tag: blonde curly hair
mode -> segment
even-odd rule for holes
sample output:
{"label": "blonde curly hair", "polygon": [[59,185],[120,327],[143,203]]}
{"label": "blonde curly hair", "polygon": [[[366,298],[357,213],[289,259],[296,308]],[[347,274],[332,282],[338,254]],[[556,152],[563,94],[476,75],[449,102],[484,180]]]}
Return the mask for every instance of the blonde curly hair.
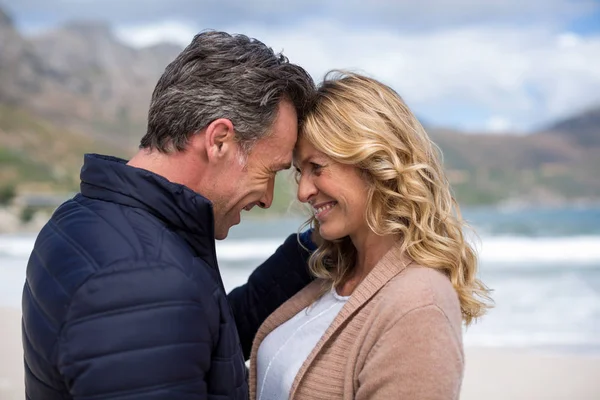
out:
{"label": "blonde curly hair", "polygon": [[[378,235],[398,235],[406,252],[419,264],[443,271],[450,279],[459,297],[463,319],[467,325],[484,314],[491,305],[490,291],[477,277],[477,255],[464,236],[463,230],[466,226],[442,168],[440,151],[430,139],[422,126],[398,94],[387,86],[369,77],[342,71],[329,72],[318,90],[314,105],[303,121],[299,136],[336,162],[352,165],[359,169],[369,185],[366,214],[367,225]],[[356,261],[356,250],[348,237],[332,242],[318,237],[318,222],[313,215],[306,223],[314,228],[319,246],[309,260],[311,272],[336,287],[347,279]]]}

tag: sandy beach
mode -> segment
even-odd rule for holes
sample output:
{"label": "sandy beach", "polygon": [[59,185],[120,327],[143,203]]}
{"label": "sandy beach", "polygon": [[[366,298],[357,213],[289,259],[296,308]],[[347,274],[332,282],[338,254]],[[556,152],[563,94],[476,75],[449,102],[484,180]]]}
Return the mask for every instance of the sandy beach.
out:
{"label": "sandy beach", "polygon": [[0,308],[0,324],[1,328],[0,335],[0,400],[24,400],[23,368],[21,337],[21,314],[19,310],[7,309]]}
{"label": "sandy beach", "polygon": [[514,350],[471,348],[466,348],[466,368],[461,400],[600,400],[600,356],[595,356],[556,354],[546,354],[531,350]]}
{"label": "sandy beach", "polygon": [[[534,351],[474,348],[466,348],[467,363],[461,400],[600,400],[600,356],[553,354],[538,353]],[[0,319],[2,326],[0,341],[0,400],[24,400],[23,373],[20,328],[20,311],[11,309],[0,309]]]}

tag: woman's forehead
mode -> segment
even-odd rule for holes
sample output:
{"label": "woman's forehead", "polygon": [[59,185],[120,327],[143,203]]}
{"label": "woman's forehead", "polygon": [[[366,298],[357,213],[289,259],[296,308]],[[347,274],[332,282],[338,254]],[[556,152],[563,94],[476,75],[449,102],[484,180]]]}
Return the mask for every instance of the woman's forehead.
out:
{"label": "woman's forehead", "polygon": [[325,154],[320,151],[311,143],[306,139],[301,137],[297,142],[293,152],[293,160],[294,164],[299,164],[303,163],[312,158],[317,157],[326,157]]}

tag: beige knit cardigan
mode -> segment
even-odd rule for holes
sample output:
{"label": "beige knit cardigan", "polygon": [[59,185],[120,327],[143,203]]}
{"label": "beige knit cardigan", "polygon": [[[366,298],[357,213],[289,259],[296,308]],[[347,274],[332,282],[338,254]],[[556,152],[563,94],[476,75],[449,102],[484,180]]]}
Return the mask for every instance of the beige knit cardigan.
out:
{"label": "beige knit cardigan", "polygon": [[[301,367],[291,388],[290,399],[346,399],[386,399],[434,400],[458,399],[464,370],[461,312],[457,295],[448,278],[437,270],[417,265],[397,245],[388,252],[355,290]],[[256,399],[256,357],[259,346],[267,335],[280,325],[314,302],[322,292],[322,281],[315,281],[278,308],[261,326],[253,343],[250,365],[250,395],[252,400]]]}

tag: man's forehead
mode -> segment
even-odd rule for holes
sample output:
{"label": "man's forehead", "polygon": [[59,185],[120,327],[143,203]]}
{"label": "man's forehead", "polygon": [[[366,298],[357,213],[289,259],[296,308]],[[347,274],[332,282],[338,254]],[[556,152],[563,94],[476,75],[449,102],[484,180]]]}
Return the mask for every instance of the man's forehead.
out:
{"label": "man's forehead", "polygon": [[293,158],[293,167],[298,168],[310,158],[310,156],[305,155],[307,154],[299,153],[298,151],[294,151]]}
{"label": "man's forehead", "polygon": [[[278,154],[279,156],[283,156],[283,153],[291,152],[297,142],[297,134],[292,131],[276,131],[271,133],[264,138],[260,139],[256,144],[259,145],[264,149],[262,150],[273,154]],[[286,154],[286,156],[290,156]]]}
{"label": "man's forehead", "polygon": [[252,152],[257,148],[251,150],[250,157],[255,160],[259,163],[263,165],[263,167],[273,171],[288,169],[291,167],[292,161],[292,151],[284,152],[280,151],[280,149],[273,149],[270,151],[265,151],[268,149],[263,149],[260,152],[256,151]]}
{"label": "man's forehead", "polygon": [[300,139],[296,144],[293,153],[293,160],[294,164],[298,164],[303,162],[311,156],[315,149],[307,143],[305,139]]}

